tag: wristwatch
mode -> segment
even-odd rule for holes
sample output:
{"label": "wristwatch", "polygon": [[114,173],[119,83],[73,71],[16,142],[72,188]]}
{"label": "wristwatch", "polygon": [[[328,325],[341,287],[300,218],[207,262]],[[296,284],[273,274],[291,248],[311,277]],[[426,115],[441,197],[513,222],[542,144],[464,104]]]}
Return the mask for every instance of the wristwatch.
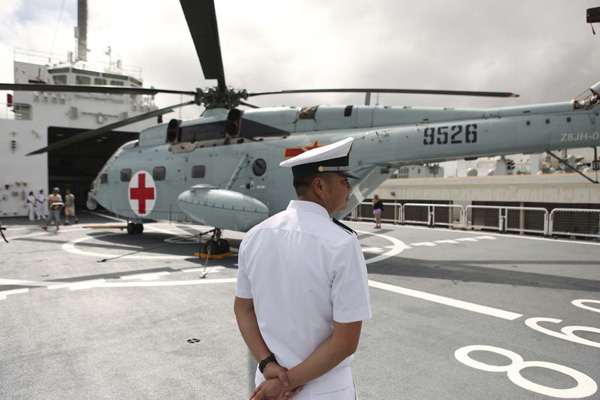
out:
{"label": "wristwatch", "polygon": [[270,362],[273,362],[277,363],[276,358],[274,354],[271,354],[271,355],[263,360],[259,363],[259,369],[262,374],[264,369]]}

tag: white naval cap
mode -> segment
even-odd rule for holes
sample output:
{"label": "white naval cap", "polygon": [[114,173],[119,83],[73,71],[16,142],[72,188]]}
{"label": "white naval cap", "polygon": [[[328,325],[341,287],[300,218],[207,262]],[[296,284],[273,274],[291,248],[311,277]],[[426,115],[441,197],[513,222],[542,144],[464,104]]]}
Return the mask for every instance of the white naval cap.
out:
{"label": "white naval cap", "polygon": [[349,164],[349,157],[354,138],[350,137],[340,141],[324,146],[312,149],[288,160],[281,162],[279,166],[286,167],[291,167],[294,178],[325,172],[335,172],[348,177],[357,179],[360,177],[350,171]]}

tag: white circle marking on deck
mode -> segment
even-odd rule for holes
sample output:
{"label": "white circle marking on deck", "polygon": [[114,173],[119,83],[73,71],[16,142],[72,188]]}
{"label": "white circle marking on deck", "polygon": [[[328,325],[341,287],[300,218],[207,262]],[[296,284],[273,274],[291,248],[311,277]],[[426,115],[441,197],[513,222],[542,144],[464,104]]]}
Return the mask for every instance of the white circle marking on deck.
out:
{"label": "white circle marking on deck", "polygon": [[402,252],[406,247],[405,243],[397,239],[390,236],[385,235],[372,232],[360,231],[355,231],[362,234],[366,234],[376,236],[387,240],[392,242],[393,246],[390,250],[383,254],[367,259],[366,258],[366,263],[368,264],[380,261],[394,256]]}
{"label": "white circle marking on deck", "polygon": [[[66,243],[62,245],[62,249],[68,252],[75,254],[95,257],[110,258],[124,256],[126,254],[117,254],[101,253],[85,251],[78,249],[76,245],[95,238],[91,236],[87,236]],[[182,259],[189,258],[189,256],[171,255],[166,256],[154,255],[136,255],[133,254],[125,256],[129,259],[151,259],[155,260],[164,259]]]}

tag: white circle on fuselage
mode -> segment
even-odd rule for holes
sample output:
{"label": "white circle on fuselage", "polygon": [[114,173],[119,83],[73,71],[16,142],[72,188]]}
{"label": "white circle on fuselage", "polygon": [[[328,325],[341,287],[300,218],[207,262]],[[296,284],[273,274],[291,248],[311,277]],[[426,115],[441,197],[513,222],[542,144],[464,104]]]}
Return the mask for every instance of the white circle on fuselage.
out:
{"label": "white circle on fuselage", "polygon": [[156,201],[157,195],[156,186],[151,174],[145,171],[139,171],[130,179],[128,190],[128,197],[130,206],[134,213],[139,216],[142,217],[146,216],[151,213]]}

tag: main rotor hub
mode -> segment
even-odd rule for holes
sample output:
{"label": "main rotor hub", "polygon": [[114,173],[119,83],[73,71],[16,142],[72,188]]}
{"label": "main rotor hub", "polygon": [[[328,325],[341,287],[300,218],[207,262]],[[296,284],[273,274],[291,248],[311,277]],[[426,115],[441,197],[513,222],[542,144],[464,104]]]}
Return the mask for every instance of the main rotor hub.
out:
{"label": "main rotor hub", "polygon": [[231,109],[238,107],[242,100],[246,100],[248,97],[248,92],[244,89],[239,90],[229,87],[223,90],[218,87],[208,87],[210,88],[202,89],[198,88],[196,94],[195,102],[199,105],[204,105],[206,109],[222,108]]}

